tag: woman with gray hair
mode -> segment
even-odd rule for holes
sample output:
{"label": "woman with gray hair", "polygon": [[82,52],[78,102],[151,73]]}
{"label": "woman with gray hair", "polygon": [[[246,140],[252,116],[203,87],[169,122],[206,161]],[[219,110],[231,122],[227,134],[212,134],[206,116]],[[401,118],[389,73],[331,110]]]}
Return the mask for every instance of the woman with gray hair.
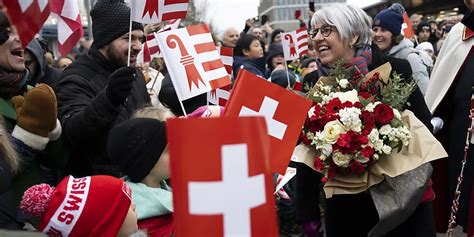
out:
{"label": "woman with gray hair", "polygon": [[[343,59],[348,66],[355,66],[360,73],[365,74],[389,61],[394,70],[408,80],[412,73],[409,61],[383,56],[376,45],[371,45],[371,21],[365,12],[358,8],[349,5],[339,4],[334,4],[316,11],[312,19],[311,24],[313,29],[310,33],[310,38],[313,42],[316,51],[319,56],[318,65],[319,76],[328,76],[328,65]],[[376,234],[370,232],[379,222],[379,216],[370,193],[368,191],[356,194],[335,195],[325,200],[325,228],[327,237],[352,236],[435,236],[431,204],[430,202],[414,202],[414,210],[411,215],[406,214],[405,219],[389,220],[389,227],[385,227]],[[296,216],[307,236],[323,236],[319,230],[321,226],[319,208],[319,191],[321,175],[302,163],[298,163],[296,194]],[[408,107],[423,124],[431,129],[430,119],[431,115],[424,101],[421,91],[417,87],[409,98],[410,106]],[[432,189],[428,189],[427,196],[433,194]],[[404,214],[410,211],[403,209]],[[424,194],[422,190],[420,196]]]}

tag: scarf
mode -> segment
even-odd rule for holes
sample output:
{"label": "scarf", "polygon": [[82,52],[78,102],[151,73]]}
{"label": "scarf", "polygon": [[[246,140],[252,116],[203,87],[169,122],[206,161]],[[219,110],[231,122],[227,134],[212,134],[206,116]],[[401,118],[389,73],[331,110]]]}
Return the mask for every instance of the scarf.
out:
{"label": "scarf", "polygon": [[0,97],[5,98],[3,99],[8,99],[14,96],[23,94],[27,89],[28,70],[24,70],[26,71],[20,73],[18,72],[8,72],[4,70],[0,69]]}
{"label": "scarf", "polygon": [[[370,46],[371,45],[367,45],[358,49],[356,52],[354,57],[348,62],[346,63],[346,67],[355,66],[356,70],[357,70],[364,75],[368,74],[368,67],[371,63],[372,59],[372,52]],[[326,65],[322,65],[320,61],[321,60],[317,60],[319,75],[320,76],[328,76],[329,74],[329,67]]]}

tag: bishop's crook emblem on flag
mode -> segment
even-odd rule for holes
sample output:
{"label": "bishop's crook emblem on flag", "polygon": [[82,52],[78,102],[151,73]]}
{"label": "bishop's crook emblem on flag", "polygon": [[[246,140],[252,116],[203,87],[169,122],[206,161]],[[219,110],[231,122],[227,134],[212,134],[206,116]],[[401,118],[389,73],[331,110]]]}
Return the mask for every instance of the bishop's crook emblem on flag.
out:
{"label": "bishop's crook emblem on flag", "polygon": [[201,77],[194,63],[194,57],[188,53],[185,46],[181,40],[177,35],[173,34],[172,34],[167,37],[167,38],[166,42],[169,48],[173,49],[177,47],[178,46],[181,54],[180,63],[185,67],[185,71],[187,76],[189,88],[191,91],[191,87],[194,83],[196,87],[199,88],[199,82],[200,80],[203,84],[205,83]]}

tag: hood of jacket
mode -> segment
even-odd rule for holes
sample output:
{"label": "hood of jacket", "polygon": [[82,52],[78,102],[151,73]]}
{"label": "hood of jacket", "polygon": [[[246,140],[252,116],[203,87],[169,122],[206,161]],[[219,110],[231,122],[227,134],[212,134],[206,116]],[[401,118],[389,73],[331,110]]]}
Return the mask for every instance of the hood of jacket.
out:
{"label": "hood of jacket", "polygon": [[34,39],[27,45],[26,49],[31,52],[31,53],[34,58],[38,63],[38,71],[36,75],[27,83],[30,85],[34,85],[39,82],[39,81],[44,75],[45,70],[47,66],[47,65],[46,61],[44,57],[45,51],[40,44],[38,40],[39,39]]}

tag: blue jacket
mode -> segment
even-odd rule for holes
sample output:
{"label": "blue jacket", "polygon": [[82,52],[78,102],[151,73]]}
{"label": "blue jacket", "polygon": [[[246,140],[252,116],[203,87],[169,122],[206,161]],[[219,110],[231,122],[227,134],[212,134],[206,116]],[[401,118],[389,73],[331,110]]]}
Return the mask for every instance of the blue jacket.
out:
{"label": "blue jacket", "polygon": [[264,57],[256,59],[247,58],[247,57],[238,56],[234,56],[233,69],[233,71],[234,81],[242,65],[245,70],[246,70],[259,76],[266,79],[267,77],[265,72],[266,58]]}

